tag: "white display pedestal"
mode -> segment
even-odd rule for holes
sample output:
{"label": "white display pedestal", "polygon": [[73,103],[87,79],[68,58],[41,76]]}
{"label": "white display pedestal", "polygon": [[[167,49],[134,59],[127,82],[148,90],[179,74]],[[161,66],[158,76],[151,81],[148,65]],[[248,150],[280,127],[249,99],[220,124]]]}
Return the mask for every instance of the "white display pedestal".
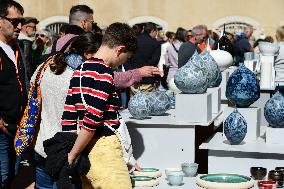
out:
{"label": "white display pedestal", "polygon": [[227,82],[229,78],[229,74],[230,74],[228,70],[224,70],[222,73],[222,80],[220,85],[221,87],[221,100],[227,100],[226,96],[225,92],[226,94],[226,88]]}
{"label": "white display pedestal", "polygon": [[211,93],[212,97],[212,113],[219,113],[221,110],[221,88],[220,86],[218,87],[212,88],[208,88],[207,91],[209,93]]}
{"label": "white display pedestal", "polygon": [[199,123],[205,123],[211,120],[212,118],[212,94],[207,92],[208,93],[200,94],[177,94],[176,97],[176,120],[184,122],[190,122],[198,124]]}
{"label": "white display pedestal", "polygon": [[267,56],[261,55],[260,60],[261,64],[261,68],[260,85],[260,89],[269,90],[274,89],[275,87],[275,76],[274,61],[275,59],[273,55],[271,56]]}
{"label": "white display pedestal", "polygon": [[266,127],[266,144],[284,144],[283,142],[284,134],[284,128],[278,128]]}
{"label": "white display pedestal", "polygon": [[[251,107],[247,108],[239,108],[237,109],[242,116],[243,116],[247,123],[247,133],[244,139],[244,141],[253,141],[257,140],[260,136],[260,122],[261,114],[260,116],[261,110],[262,109],[255,107]],[[228,116],[233,112],[234,108],[232,107],[227,107],[223,114],[224,114],[224,122]]]}
{"label": "white display pedestal", "polygon": [[[195,162],[196,149],[199,150],[195,143],[198,138],[203,137],[203,135],[196,138],[195,131],[196,133],[196,128],[200,128],[201,125],[197,126],[190,124],[186,124],[183,122],[178,122],[176,119],[176,111],[173,109],[168,111],[166,115],[160,116],[153,116],[143,120],[137,120],[133,118],[127,110],[122,111],[121,114],[122,117],[125,121],[129,131],[132,141],[134,156],[142,167],[153,167],[161,169],[165,169],[171,167],[179,167],[181,163],[188,162]],[[212,120],[210,120],[208,126],[203,123],[204,129],[213,127],[209,127],[220,114],[212,114]],[[207,139],[210,137],[208,135]]]}
{"label": "white display pedestal", "polygon": [[201,145],[200,149],[209,149],[208,164],[208,173],[216,173],[220,172],[241,174],[245,175],[250,176],[250,167],[254,167],[259,166],[267,168],[268,171],[273,169],[278,166],[283,166],[284,154],[284,145],[273,145],[265,143],[264,139],[260,138],[256,141],[252,142],[243,142],[239,145],[230,145],[228,141],[223,139],[222,133],[216,133],[212,138],[212,139]]}

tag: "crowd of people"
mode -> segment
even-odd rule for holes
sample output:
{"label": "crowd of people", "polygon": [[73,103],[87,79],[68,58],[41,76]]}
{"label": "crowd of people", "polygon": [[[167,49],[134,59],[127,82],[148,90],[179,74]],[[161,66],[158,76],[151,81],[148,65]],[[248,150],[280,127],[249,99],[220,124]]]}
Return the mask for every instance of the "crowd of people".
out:
{"label": "crowd of people", "polygon": [[[60,36],[56,37],[47,29],[37,30],[38,19],[31,17],[24,17],[24,9],[18,2],[10,0],[0,4],[0,155],[1,189],[10,189],[12,183],[18,172],[21,157],[16,155],[14,148],[14,138],[28,101],[28,93],[42,67],[46,67],[39,84],[40,86],[42,100],[39,124],[34,146],[31,146],[34,160],[35,188],[40,189],[49,189],[64,188],[65,181],[58,183],[58,179],[51,175],[47,168],[47,155],[44,143],[48,140],[58,137],[57,133],[75,133],[76,137],[69,151],[62,157],[67,166],[74,165],[82,154],[87,154],[90,164],[88,173],[71,179],[72,186],[67,188],[81,189],[79,188],[110,189],[118,188],[125,189],[132,188],[128,170],[141,169],[133,157],[127,164],[123,157],[123,150],[120,142],[113,130],[117,130],[122,122],[119,110],[127,107],[128,100],[139,90],[145,93],[155,90],[160,83],[166,90],[170,81],[174,76],[177,69],[185,65],[195,52],[201,53],[205,50],[218,48],[219,36],[204,25],[198,25],[189,30],[179,27],[175,33],[168,31],[164,36],[154,23],[137,24],[131,27],[123,23],[114,23],[108,26],[105,30],[101,30],[94,21],[92,9],[86,5],[78,5],[71,7],[69,15],[69,24],[63,25],[60,30]],[[231,46],[235,65],[244,61],[244,53],[256,51],[259,40],[252,44],[250,38],[253,32],[253,27],[247,27],[244,32],[236,35],[226,32],[220,37],[226,37]],[[284,27],[279,27],[276,33],[276,38],[280,45],[280,52],[276,60],[278,74],[276,78],[280,80],[284,77],[282,73],[284,60]],[[273,42],[273,38],[267,36],[263,41]]]}

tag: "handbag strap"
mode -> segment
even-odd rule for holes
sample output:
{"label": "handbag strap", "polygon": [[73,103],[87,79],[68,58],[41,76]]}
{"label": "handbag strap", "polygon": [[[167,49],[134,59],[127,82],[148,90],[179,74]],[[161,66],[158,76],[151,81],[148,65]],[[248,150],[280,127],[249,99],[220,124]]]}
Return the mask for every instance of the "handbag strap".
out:
{"label": "handbag strap", "polygon": [[42,64],[37,73],[35,80],[35,84],[38,85],[39,85],[41,80],[43,76],[43,74],[47,68],[53,60],[54,56],[52,56],[48,58],[45,63]]}
{"label": "handbag strap", "polygon": [[173,43],[172,44],[172,45],[174,49],[177,53],[179,52]]}

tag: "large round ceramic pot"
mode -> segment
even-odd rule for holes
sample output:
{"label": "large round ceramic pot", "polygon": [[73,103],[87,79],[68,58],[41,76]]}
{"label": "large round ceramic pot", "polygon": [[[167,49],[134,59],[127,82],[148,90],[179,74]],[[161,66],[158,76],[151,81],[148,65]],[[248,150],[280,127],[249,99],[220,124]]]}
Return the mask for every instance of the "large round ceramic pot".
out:
{"label": "large round ceramic pot", "polygon": [[264,115],[267,121],[270,125],[272,127],[280,128],[284,128],[284,98],[282,94],[278,91],[272,97],[272,98],[267,101],[264,108]]}
{"label": "large round ceramic pot", "polygon": [[232,55],[228,52],[224,50],[220,50],[219,48],[216,50],[212,50],[210,51],[210,55],[213,57],[217,64],[220,70],[222,71],[226,69],[232,65],[233,63],[233,59]]}
{"label": "large round ceramic pot", "polygon": [[158,90],[154,90],[156,91],[150,92],[146,95],[146,97],[149,101],[151,111],[150,115],[162,115],[168,110],[171,108],[171,101],[169,97],[166,92],[167,91]]}
{"label": "large round ceramic pot", "polygon": [[150,104],[149,105],[149,100],[143,95],[141,91],[138,91],[130,100],[128,106],[129,111],[132,116],[136,119],[144,119],[150,115],[151,111]]}
{"label": "large round ceramic pot", "polygon": [[246,121],[242,115],[235,109],[227,118],[224,123],[224,132],[226,137],[230,144],[235,145],[239,144],[242,142],[246,135],[247,131],[247,125]]}
{"label": "large round ceramic pot", "polygon": [[207,72],[205,68],[204,67],[204,63],[202,59],[198,54],[196,51],[194,54],[186,64],[182,67],[178,69],[174,77],[174,82],[177,88],[184,93],[189,94],[201,94],[206,92],[208,87]]}
{"label": "large round ceramic pot", "polygon": [[202,59],[204,63],[204,64],[201,65],[202,67],[203,65],[207,72],[208,86],[210,88],[215,87],[216,83],[217,82],[220,71],[216,62],[212,56],[210,55],[208,51],[203,52],[205,53],[200,54],[200,56]]}
{"label": "large round ceramic pot", "polygon": [[232,73],[228,80],[226,88],[226,97],[238,107],[241,108],[245,108],[249,107],[252,103],[259,99],[260,95],[260,87],[256,77],[252,71],[251,71],[242,64],[241,64],[239,68]]}

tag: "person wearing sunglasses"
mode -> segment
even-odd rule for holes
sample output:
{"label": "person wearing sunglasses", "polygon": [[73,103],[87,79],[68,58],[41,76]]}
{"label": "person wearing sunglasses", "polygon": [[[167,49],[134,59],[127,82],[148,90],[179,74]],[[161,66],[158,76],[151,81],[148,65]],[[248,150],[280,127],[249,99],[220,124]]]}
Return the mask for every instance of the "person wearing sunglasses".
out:
{"label": "person wearing sunglasses", "polygon": [[34,45],[34,49],[38,48],[39,50],[40,52],[41,50],[41,55],[47,54],[48,53],[48,49],[52,44],[52,36],[51,32],[45,29],[41,30],[40,30],[36,32],[35,37]]}
{"label": "person wearing sunglasses", "polygon": [[16,156],[13,144],[16,130],[22,116],[26,104],[27,98],[25,82],[25,69],[17,43],[17,37],[19,36],[24,11],[23,7],[18,3],[12,0],[8,1],[1,1],[0,6],[0,90],[0,155],[0,171],[1,175],[0,180],[0,189],[10,189],[13,180],[18,171],[20,158]]}

